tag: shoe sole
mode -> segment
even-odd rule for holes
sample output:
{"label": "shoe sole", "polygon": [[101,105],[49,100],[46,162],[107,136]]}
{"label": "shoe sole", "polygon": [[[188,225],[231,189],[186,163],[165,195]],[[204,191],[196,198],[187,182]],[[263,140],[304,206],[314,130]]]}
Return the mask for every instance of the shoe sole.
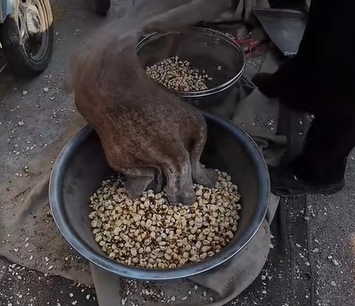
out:
{"label": "shoe sole", "polygon": [[330,195],[340,192],[344,187],[346,185],[335,185],[333,186],[316,189],[306,192],[301,192],[301,193],[297,190],[293,189],[293,190],[274,187],[273,186],[271,192],[276,195],[279,196],[287,198],[296,198],[304,196],[313,194]]}

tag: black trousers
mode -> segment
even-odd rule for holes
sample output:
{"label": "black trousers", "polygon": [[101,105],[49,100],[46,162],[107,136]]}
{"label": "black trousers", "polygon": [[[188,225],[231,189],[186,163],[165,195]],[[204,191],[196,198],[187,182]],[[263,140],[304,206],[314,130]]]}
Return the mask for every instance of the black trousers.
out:
{"label": "black trousers", "polygon": [[296,170],[300,176],[317,183],[330,183],[343,179],[348,155],[355,146],[355,46],[355,18],[353,14],[355,7],[355,1],[349,0],[313,0],[311,4],[308,22],[297,56],[279,69],[274,75],[280,89],[280,102],[293,109],[313,113],[315,117],[307,136],[303,152],[296,162]]}

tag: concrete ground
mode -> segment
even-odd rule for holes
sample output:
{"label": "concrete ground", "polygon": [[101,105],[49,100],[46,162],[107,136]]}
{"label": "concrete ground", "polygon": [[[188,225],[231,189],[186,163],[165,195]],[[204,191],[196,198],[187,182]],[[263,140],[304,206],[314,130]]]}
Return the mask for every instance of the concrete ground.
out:
{"label": "concrete ground", "polygon": [[[55,18],[55,30],[56,34],[53,61],[45,72],[36,78],[26,82],[18,82],[6,71],[0,77],[0,151],[2,170],[0,174],[0,181],[13,181],[34,154],[45,149],[48,144],[55,142],[63,131],[65,125],[73,116],[75,109],[72,99],[66,95],[61,87],[67,63],[73,51],[101,25],[107,21],[92,14],[82,0],[53,0],[53,10]],[[309,215],[304,216],[308,221],[310,236],[309,246],[310,250],[310,261],[314,268],[316,306],[355,306],[355,199],[355,153],[349,161],[347,173],[347,185],[343,192],[333,196],[312,196],[308,198]],[[62,278],[49,276],[14,265],[3,258],[0,258],[0,305],[9,306],[19,305],[24,306],[97,305],[93,288],[75,284]],[[124,12],[125,6],[131,2],[114,0],[108,19],[119,18]],[[273,305],[275,306],[291,306],[292,305]]]}
{"label": "concrete ground", "polygon": [[342,192],[331,196],[309,196],[307,200],[310,221],[308,221],[310,234],[309,248],[310,250],[310,262],[313,266],[315,274],[316,286],[316,306],[323,306],[344,305],[355,306],[355,187],[355,155],[353,151],[349,159],[346,177],[347,181],[346,186]]}
{"label": "concrete ground", "polygon": [[5,306],[13,306],[17,305],[26,306],[40,306],[44,305],[59,306],[79,305],[90,306],[96,306],[97,303],[94,289],[80,284],[76,284],[66,279],[55,276],[47,276],[41,273],[13,264],[4,258],[0,258],[0,305]]}

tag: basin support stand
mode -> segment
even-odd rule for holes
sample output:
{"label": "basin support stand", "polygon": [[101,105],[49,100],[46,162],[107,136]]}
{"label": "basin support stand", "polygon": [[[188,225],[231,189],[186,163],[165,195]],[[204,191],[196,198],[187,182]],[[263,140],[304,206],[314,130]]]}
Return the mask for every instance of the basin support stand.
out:
{"label": "basin support stand", "polygon": [[99,306],[116,306],[120,305],[120,277],[119,277],[100,268],[99,268],[92,264],[90,265],[91,272],[94,284]]}

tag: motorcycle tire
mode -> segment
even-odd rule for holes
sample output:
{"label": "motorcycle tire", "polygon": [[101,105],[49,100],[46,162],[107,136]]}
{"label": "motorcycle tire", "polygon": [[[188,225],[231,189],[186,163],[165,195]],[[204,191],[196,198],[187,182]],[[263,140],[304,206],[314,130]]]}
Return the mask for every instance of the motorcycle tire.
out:
{"label": "motorcycle tire", "polygon": [[93,9],[96,14],[100,16],[106,16],[110,8],[111,4],[111,0],[91,0],[92,2]]}
{"label": "motorcycle tire", "polygon": [[[51,7],[49,0],[35,0],[29,1],[23,0],[19,0],[18,4],[13,13],[8,16],[5,21],[0,27],[0,38],[4,53],[8,61],[10,68],[19,77],[31,77],[39,74],[46,69],[52,57],[54,36],[53,25],[53,19]],[[27,44],[29,39],[35,39],[30,35],[31,31],[35,31],[36,38],[41,37],[40,46],[37,54],[32,54],[27,50],[28,46]],[[26,30],[26,39],[22,34]]]}

